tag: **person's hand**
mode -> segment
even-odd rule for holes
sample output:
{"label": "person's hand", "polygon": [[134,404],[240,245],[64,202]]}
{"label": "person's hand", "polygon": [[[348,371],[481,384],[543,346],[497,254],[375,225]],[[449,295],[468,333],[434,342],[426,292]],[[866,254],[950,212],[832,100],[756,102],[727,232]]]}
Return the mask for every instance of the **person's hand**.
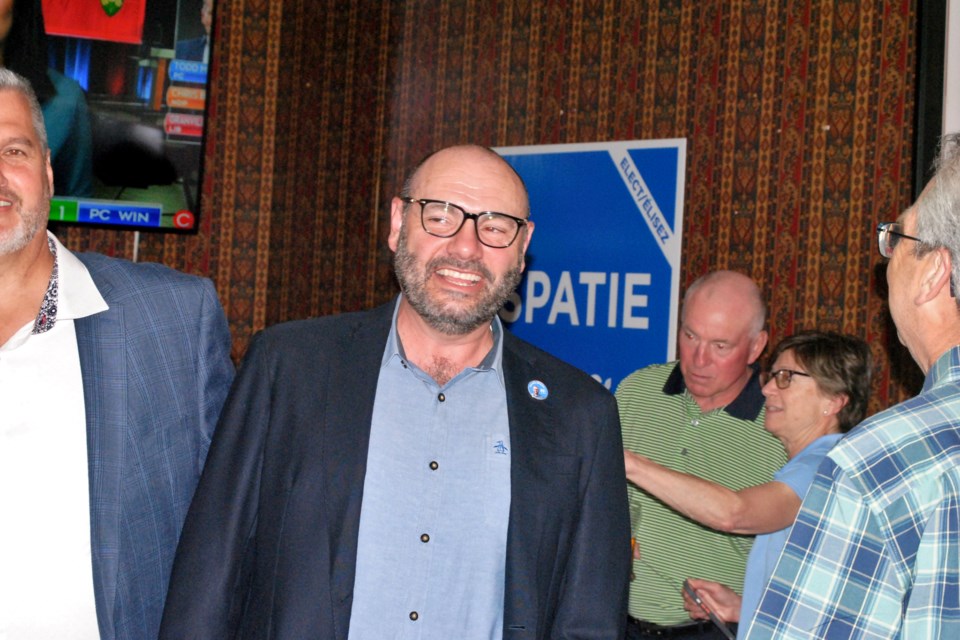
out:
{"label": "person's hand", "polygon": [[[689,578],[688,582],[703,602],[704,606],[725,622],[739,622],[739,617],[742,597],[725,585],[712,581],[694,578]],[[683,596],[685,608],[692,619],[709,619],[707,613],[684,592]]]}

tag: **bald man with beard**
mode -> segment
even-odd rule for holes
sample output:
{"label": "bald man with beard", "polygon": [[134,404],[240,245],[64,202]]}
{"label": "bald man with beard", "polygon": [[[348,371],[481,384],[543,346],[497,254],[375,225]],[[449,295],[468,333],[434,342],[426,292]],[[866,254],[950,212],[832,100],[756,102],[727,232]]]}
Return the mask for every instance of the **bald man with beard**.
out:
{"label": "bald man with beard", "polygon": [[402,294],[377,310],[278,325],[263,332],[253,342],[232,393],[181,540],[161,635],[163,639],[440,638],[474,639],[619,638],[624,628],[629,554],[629,532],[619,423],[614,398],[589,376],[505,332],[496,313],[520,280],[533,230],[526,189],[518,174],[493,151],[475,145],[440,149],[415,168],[391,206],[389,244]]}

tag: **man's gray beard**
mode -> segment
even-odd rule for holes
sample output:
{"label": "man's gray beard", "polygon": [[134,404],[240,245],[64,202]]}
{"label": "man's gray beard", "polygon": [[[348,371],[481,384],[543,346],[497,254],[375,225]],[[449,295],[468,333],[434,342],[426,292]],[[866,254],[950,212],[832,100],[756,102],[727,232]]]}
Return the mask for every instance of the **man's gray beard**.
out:
{"label": "man's gray beard", "polygon": [[[0,256],[12,255],[20,251],[29,244],[29,243],[44,226],[48,213],[42,214],[35,212],[24,212],[21,208],[19,224],[7,233],[0,237]],[[19,201],[14,199],[20,207]]]}
{"label": "man's gray beard", "polygon": [[459,270],[480,272],[487,282],[495,282],[492,274],[478,261],[460,261],[449,258],[435,258],[425,265],[424,271],[418,273],[417,258],[408,251],[405,225],[401,228],[397,249],[394,256],[394,270],[404,296],[413,308],[431,327],[447,335],[464,335],[490,322],[518,285],[522,277],[520,262],[506,272],[494,288],[486,290],[481,298],[470,308],[450,308],[431,300],[426,287],[427,275],[442,267],[449,267]]}

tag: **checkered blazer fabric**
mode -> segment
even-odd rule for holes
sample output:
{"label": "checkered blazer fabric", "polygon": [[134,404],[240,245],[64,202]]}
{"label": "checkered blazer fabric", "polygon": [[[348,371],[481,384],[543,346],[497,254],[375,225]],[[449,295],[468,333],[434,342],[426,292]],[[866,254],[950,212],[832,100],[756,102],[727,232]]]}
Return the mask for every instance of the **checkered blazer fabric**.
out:
{"label": "checkered blazer fabric", "polygon": [[213,435],[213,431],[234,374],[230,353],[231,339],[226,319],[211,282],[154,264],[136,264],[96,254],[78,254],[110,309],[75,321],[82,376],[87,427],[94,588],[98,621],[102,640],[154,640],[157,635],[176,544]]}

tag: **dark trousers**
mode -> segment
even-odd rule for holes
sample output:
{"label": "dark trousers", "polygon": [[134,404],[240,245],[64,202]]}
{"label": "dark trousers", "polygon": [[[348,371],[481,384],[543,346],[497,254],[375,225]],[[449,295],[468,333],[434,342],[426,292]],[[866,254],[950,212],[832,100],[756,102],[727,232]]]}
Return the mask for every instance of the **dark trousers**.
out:
{"label": "dark trousers", "polygon": [[[677,639],[727,640],[726,636],[711,621],[694,621],[674,626],[663,626],[629,617],[625,640],[637,640],[654,638]],[[727,624],[734,634],[736,633],[736,624]]]}

